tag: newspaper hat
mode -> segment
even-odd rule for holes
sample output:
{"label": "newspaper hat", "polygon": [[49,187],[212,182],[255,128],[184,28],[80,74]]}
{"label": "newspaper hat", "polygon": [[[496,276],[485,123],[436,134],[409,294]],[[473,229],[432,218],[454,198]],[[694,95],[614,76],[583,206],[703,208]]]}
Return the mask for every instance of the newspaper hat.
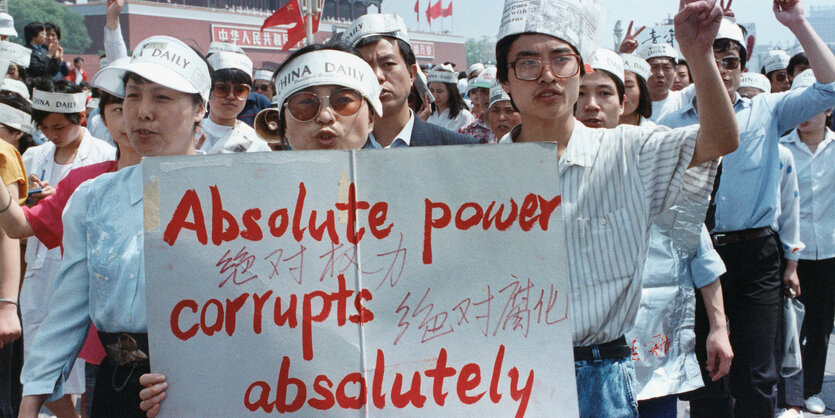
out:
{"label": "newspaper hat", "polygon": [[226,69],[237,69],[252,77],[253,69],[253,64],[250,58],[243,54],[231,52],[221,51],[208,56],[207,60],[214,71]]}
{"label": "newspaper hat", "polygon": [[254,75],[253,80],[263,80],[272,82],[272,78],[274,73],[274,71],[267,70],[261,69],[263,70],[256,70]]}
{"label": "newspaper hat", "polygon": [[466,72],[465,72],[468,77],[474,72],[477,71],[482,71],[486,68],[485,67],[482,63],[475,63],[473,64],[467,68]]}
{"label": "newspaper hat", "polygon": [[9,60],[10,62],[25,68],[29,68],[32,50],[29,49],[21,45],[7,41],[0,41],[0,56]]}
{"label": "newspaper hat", "polygon": [[745,39],[741,28],[733,21],[727,18],[723,18],[720,24],[719,30],[716,36],[715,40],[724,39],[728,39],[737,42],[742,47],[742,51],[745,55],[742,59],[747,59],[747,53]]}
{"label": "newspaper hat", "polygon": [[792,49],[789,53],[790,57],[793,57],[800,54],[805,54],[805,52],[802,46],[798,44],[794,47]]}
{"label": "newspaper hat", "polygon": [[589,65],[595,70],[604,70],[616,76],[623,83],[625,82],[624,77],[624,60],[615,52],[605,48],[598,48],[594,55],[593,55],[589,61]]}
{"label": "newspaper hat", "polygon": [[35,131],[35,127],[32,121],[31,115],[14,107],[1,103],[0,104],[0,124],[4,125],[10,128],[29,134],[33,134]]}
{"label": "newspaper hat", "polygon": [[621,54],[620,56],[624,63],[624,70],[629,71],[635,74],[640,77],[646,82],[651,74],[651,69],[647,61],[633,54]]}
{"label": "newspaper hat", "polygon": [[511,101],[510,96],[506,93],[497,79],[492,82],[490,89],[488,110],[496,103],[503,101]]}
{"label": "newspaper hat", "polygon": [[497,40],[500,41],[509,36],[530,33],[539,33],[555,37],[571,45],[577,50],[584,60],[590,59],[597,47],[598,30],[600,24],[606,19],[606,10],[595,0],[505,0],[504,7]]}
{"label": "newspaper hat", "polygon": [[404,20],[398,15],[394,14],[373,13],[361,16],[355,20],[343,33],[342,42],[352,49],[364,39],[371,36],[383,36],[392,37],[401,40],[410,46],[410,41]]}
{"label": "newspaper hat", "polygon": [[750,72],[746,72],[742,74],[740,83],[739,88],[748,87],[756,88],[766,93],[771,92],[771,86],[770,82],[766,76],[759,73]]}
{"label": "newspaper hat", "polygon": [[669,58],[676,60],[679,54],[673,46],[667,43],[658,43],[654,44],[651,44],[643,49],[639,53],[640,57],[647,61],[651,59],[660,57],[665,58]]}
{"label": "newspaper hat", "polygon": [[14,21],[11,15],[4,12],[0,12],[0,35],[7,36],[17,36],[18,34],[14,27]]}
{"label": "newspaper hat", "polygon": [[373,69],[362,59],[350,53],[336,50],[318,50],[298,56],[288,64],[284,65],[273,81],[278,92],[276,102],[280,108],[288,97],[295,93],[308,87],[324,85],[338,85],[358,90],[370,104],[376,114],[382,116],[382,105],[379,98],[381,88]]}
{"label": "newspaper hat", "polygon": [[764,59],[763,64],[763,69],[766,74],[779,70],[785,70],[787,67],[790,60],[790,56],[785,51],[781,50],[773,50],[768,52],[768,56]]}
{"label": "newspaper hat", "polygon": [[65,93],[49,92],[33,89],[32,109],[56,113],[65,113],[69,114],[74,113],[84,112],[86,108],[87,92],[73,93]]}
{"label": "newspaper hat", "polygon": [[207,53],[207,55],[211,55],[220,52],[231,52],[241,54],[246,54],[242,48],[235,44],[224,42],[215,41],[210,43]]}
{"label": "newspaper hat", "polygon": [[440,64],[435,66],[428,72],[427,77],[429,83],[433,82],[437,82],[453,84],[458,84],[458,73],[449,65]]}
{"label": "newspaper hat", "polygon": [[0,85],[0,91],[10,91],[15,93],[26,99],[26,100],[31,102],[30,98],[30,94],[26,84],[18,80],[13,79],[9,78],[5,78]]}
{"label": "newspaper hat", "polygon": [[132,72],[150,81],[181,92],[200,95],[204,102],[208,101],[211,85],[211,79],[208,67],[203,59],[194,51],[180,40],[166,36],[152,36],[142,41],[134,50],[133,55],[128,62],[117,65],[118,60],[96,74],[97,86],[119,97],[124,97],[125,93],[123,79],[126,73]]}
{"label": "newspaper hat", "polygon": [[813,72],[810,68],[802,72],[795,77],[792,82],[791,90],[813,86],[817,81]]}
{"label": "newspaper hat", "polygon": [[471,80],[468,86],[468,90],[471,90],[475,88],[482,88],[489,89],[493,83],[496,78],[497,70],[495,66],[491,66],[482,70],[482,71],[478,76]]}

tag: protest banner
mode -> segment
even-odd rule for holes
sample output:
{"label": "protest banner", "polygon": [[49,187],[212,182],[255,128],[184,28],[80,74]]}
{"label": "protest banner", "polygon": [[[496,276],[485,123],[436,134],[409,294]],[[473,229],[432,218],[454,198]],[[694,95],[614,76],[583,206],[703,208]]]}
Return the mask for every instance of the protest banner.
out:
{"label": "protest banner", "polygon": [[638,47],[636,52],[639,52],[652,44],[658,44],[665,43],[669,44],[678,50],[678,44],[675,38],[674,24],[662,24],[658,25],[653,25],[649,26],[635,37],[638,42]]}
{"label": "protest banner", "polygon": [[162,416],[261,416],[276,412],[334,416],[495,415],[515,416],[578,415],[569,314],[569,293],[555,143],[488,147],[432,147],[404,150],[260,153],[143,159],[145,260],[151,366],[153,371],[166,374],[170,389],[161,410]]}

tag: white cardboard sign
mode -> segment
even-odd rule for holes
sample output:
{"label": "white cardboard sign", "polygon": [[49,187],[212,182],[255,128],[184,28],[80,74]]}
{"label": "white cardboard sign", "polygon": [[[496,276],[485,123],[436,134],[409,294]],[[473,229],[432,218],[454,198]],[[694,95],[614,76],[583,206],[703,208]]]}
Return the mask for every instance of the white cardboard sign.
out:
{"label": "white cardboard sign", "polygon": [[264,416],[276,412],[318,416],[537,416],[578,415],[568,303],[569,286],[565,256],[555,144],[525,144],[499,147],[432,147],[403,150],[259,153],[143,159],[145,252],[150,350],[153,371],[166,374],[170,389],[161,409],[162,416]]}

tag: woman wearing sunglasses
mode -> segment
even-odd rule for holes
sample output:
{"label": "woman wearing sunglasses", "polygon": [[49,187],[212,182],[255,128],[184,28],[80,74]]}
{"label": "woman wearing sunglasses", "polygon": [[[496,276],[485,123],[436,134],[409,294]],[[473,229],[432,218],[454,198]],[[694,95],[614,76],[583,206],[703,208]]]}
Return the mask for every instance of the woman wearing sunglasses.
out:
{"label": "woman wearing sunglasses", "polygon": [[198,144],[198,148],[208,154],[243,152],[256,152],[271,151],[268,145],[258,137],[251,127],[237,118],[245,106],[251,90],[252,82],[252,62],[249,58],[242,54],[231,52],[218,52],[211,55],[207,60],[214,71],[213,73],[211,94],[209,100],[209,116],[203,120],[201,124],[205,135],[205,140]]}

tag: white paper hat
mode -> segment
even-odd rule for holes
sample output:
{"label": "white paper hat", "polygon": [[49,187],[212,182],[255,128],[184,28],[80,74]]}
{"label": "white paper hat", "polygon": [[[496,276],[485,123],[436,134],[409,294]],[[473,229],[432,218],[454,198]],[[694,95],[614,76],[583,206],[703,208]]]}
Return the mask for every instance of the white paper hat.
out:
{"label": "white paper hat", "polygon": [[766,76],[759,73],[750,72],[746,72],[742,74],[740,83],[739,87],[750,87],[759,89],[765,93],[771,92],[771,85],[769,80]]}
{"label": "white paper hat", "polygon": [[239,46],[235,44],[224,42],[215,41],[210,43],[207,53],[207,55],[214,54],[220,52],[231,52],[241,54],[245,54],[244,50]]}
{"label": "white paper hat", "polygon": [[469,76],[474,72],[479,71],[483,71],[485,68],[484,64],[480,63],[475,63],[468,67],[466,71],[466,75]]}
{"label": "white paper hat", "polygon": [[0,56],[7,58],[10,62],[25,68],[29,68],[32,50],[29,49],[21,45],[7,41],[0,41]]}
{"label": "white paper hat", "polygon": [[735,22],[727,18],[723,18],[720,24],[719,30],[715,39],[729,39],[740,44],[745,55],[746,58],[747,56],[746,44],[742,30]]}
{"label": "white paper hat", "polygon": [[350,53],[334,50],[318,50],[296,57],[291,63],[284,65],[273,81],[278,92],[276,102],[280,108],[288,97],[295,93],[308,87],[324,85],[338,85],[354,89],[360,92],[364,98],[370,102],[374,111],[378,116],[382,116],[382,105],[379,98],[381,88],[373,69],[362,59]]}
{"label": "white paper hat", "polygon": [[508,94],[504,90],[496,78],[492,83],[490,88],[489,99],[489,104],[488,109],[492,107],[496,103],[503,101],[509,101],[511,100]]}
{"label": "white paper hat", "polygon": [[652,58],[662,57],[665,58],[670,58],[676,60],[679,54],[673,46],[667,43],[658,43],[656,44],[651,44],[643,49],[639,53],[640,57],[647,61],[648,61]]}
{"label": "white paper hat", "polygon": [[87,94],[86,92],[75,93],[71,94],[65,93],[47,92],[36,89],[33,90],[32,110],[39,110],[56,113],[75,113],[84,112],[86,108]]}
{"label": "white paper hat", "polygon": [[261,69],[263,70],[256,70],[254,76],[254,80],[263,80],[272,82],[272,78],[274,74],[274,71],[267,70]]}
{"label": "white paper hat", "polygon": [[6,126],[23,132],[28,134],[32,134],[36,131],[32,121],[31,115],[18,109],[2,103],[0,103],[0,123]]}
{"label": "white paper hat", "polygon": [[7,13],[3,12],[0,15],[0,35],[9,36],[16,36],[18,35],[14,27],[14,21],[11,15]]}
{"label": "white paper hat", "polygon": [[472,79],[468,90],[472,90],[474,88],[484,88],[489,89],[493,82],[496,78],[497,70],[494,66],[484,68],[481,73],[476,77]]}
{"label": "white paper hat", "polygon": [[812,70],[808,69],[800,73],[793,79],[791,89],[793,90],[795,89],[808,87],[814,85],[817,81]]}
{"label": "white paper hat", "polygon": [[119,97],[124,97],[124,87],[123,78],[126,73],[131,72],[153,82],[184,93],[198,93],[204,101],[208,101],[211,84],[211,80],[208,67],[202,58],[182,41],[166,36],[152,36],[142,41],[134,50],[133,55],[127,63],[117,65],[118,60],[96,74],[97,86]]}
{"label": "white paper hat", "polygon": [[647,61],[633,54],[620,54],[621,57],[624,63],[624,70],[629,71],[635,74],[640,77],[646,82],[651,74],[651,70],[650,66]]}
{"label": "white paper hat", "polygon": [[399,15],[393,14],[372,13],[358,17],[345,31],[342,40],[344,44],[353,49],[359,42],[368,37],[373,36],[383,36],[392,37],[403,41],[408,44],[410,43],[406,25],[404,21]]}
{"label": "white paper hat", "polygon": [[428,82],[437,82],[453,84],[458,84],[458,74],[450,65],[440,64],[433,67],[427,74]]}
{"label": "white paper hat", "polygon": [[763,68],[766,74],[779,70],[785,70],[787,67],[790,60],[790,56],[785,51],[779,50],[773,50],[769,51],[767,56],[763,62]]}
{"label": "white paper hat", "polygon": [[21,81],[9,78],[5,78],[1,84],[0,82],[0,91],[10,91],[18,94],[22,97],[31,102],[30,98],[30,94],[26,84]]}
{"label": "white paper hat", "polygon": [[555,37],[573,46],[580,54],[584,60],[588,60],[597,48],[599,27],[606,17],[606,10],[598,4],[597,0],[505,0],[502,18],[497,40],[500,41],[508,36],[527,33],[539,33]]}
{"label": "white paper hat", "polygon": [[609,72],[618,77],[622,84],[625,82],[624,77],[624,60],[615,52],[605,48],[598,48],[595,53],[589,61],[589,65],[595,70],[604,70]]}
{"label": "white paper hat", "polygon": [[799,54],[804,53],[805,53],[802,46],[798,44],[789,52],[790,57],[793,57]]}
{"label": "white paper hat", "polygon": [[238,53],[221,51],[211,55],[207,60],[213,70],[232,69],[237,69],[242,71],[252,78],[253,64],[250,58],[243,54]]}

